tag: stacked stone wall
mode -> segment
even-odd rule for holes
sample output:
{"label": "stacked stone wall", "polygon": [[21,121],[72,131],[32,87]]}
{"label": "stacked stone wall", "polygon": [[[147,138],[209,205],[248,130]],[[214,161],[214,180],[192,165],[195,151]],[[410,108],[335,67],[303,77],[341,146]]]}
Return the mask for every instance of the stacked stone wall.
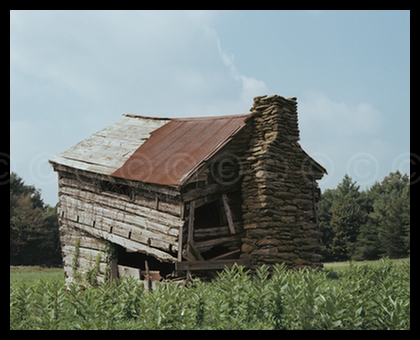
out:
{"label": "stacked stone wall", "polygon": [[244,164],[244,176],[242,186],[243,205],[242,207],[244,223],[245,236],[242,240],[242,258],[251,258],[251,265],[255,268],[263,264],[270,265],[277,263],[285,263],[288,268],[313,267],[322,267],[321,260],[322,256],[317,253],[321,240],[321,234],[318,230],[316,212],[316,206],[320,193],[316,181],[324,174],[313,166],[313,160],[303,151],[298,142],[299,136],[296,98],[287,99],[280,96],[274,95],[269,97],[263,96],[254,98],[254,104],[251,110],[253,118],[250,145]]}

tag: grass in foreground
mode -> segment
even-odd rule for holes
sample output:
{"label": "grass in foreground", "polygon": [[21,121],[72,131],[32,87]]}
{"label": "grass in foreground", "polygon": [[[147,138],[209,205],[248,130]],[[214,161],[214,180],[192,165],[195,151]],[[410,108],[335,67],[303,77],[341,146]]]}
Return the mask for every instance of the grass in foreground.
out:
{"label": "grass in foreground", "polygon": [[389,260],[383,260],[375,265],[360,265],[352,263],[338,270],[331,268],[321,271],[310,270],[288,271],[282,266],[276,266],[274,273],[270,278],[266,267],[261,267],[253,278],[241,267],[235,266],[220,273],[217,279],[207,284],[196,279],[187,286],[160,283],[155,291],[148,292],[134,280],[123,279],[118,286],[110,287],[104,284],[94,288],[81,288],[73,286],[66,290],[62,279],[13,284],[10,289],[10,329],[17,329],[410,329],[410,267],[408,262],[396,264]]}

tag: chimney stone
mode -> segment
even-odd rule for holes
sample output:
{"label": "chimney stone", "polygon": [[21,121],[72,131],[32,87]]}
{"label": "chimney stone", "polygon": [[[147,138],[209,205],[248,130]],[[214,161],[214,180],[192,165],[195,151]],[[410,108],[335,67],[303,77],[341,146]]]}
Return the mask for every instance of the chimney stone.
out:
{"label": "chimney stone", "polygon": [[255,97],[253,106],[250,110],[252,114],[252,125],[250,143],[244,168],[244,179],[242,183],[243,213],[245,235],[243,239],[242,258],[250,258],[252,267],[256,268],[262,264],[271,265],[284,262],[288,268],[307,267],[322,267],[321,256],[316,252],[321,243],[321,235],[318,229],[316,215],[316,204],[319,197],[319,191],[316,181],[319,177],[312,177],[303,171],[304,164],[308,163],[308,156],[299,145],[299,135],[296,97],[286,98],[276,95]]}

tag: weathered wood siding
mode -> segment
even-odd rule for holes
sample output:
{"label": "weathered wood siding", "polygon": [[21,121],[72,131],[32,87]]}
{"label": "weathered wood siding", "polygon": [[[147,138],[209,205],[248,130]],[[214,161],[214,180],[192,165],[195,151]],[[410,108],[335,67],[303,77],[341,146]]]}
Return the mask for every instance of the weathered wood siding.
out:
{"label": "weathered wood siding", "polygon": [[[96,260],[98,253],[102,251],[105,245],[103,241],[88,234],[78,229],[70,227],[69,224],[62,221],[60,224],[60,236],[62,252],[64,273],[67,283],[70,283],[74,281],[72,265],[75,258],[75,247],[78,238],[79,240],[79,249],[77,258],[78,270],[82,275],[86,274],[89,268],[92,268]],[[104,255],[101,255],[101,261],[99,267],[99,272],[97,276],[98,280],[103,280],[106,266]]]}
{"label": "weathered wood siding", "polygon": [[[80,272],[85,272],[95,261],[98,252],[104,247],[104,239],[119,245],[154,257],[161,261],[170,262],[175,262],[178,249],[178,238],[180,226],[185,223],[179,215],[181,205],[161,200],[144,197],[135,193],[134,197],[108,192],[101,192],[101,186],[94,182],[88,183],[75,179],[72,173],[59,172],[59,202],[58,213],[61,231],[61,238],[63,253],[63,263],[67,277],[72,278],[72,261],[77,238],[81,237],[79,253]],[[103,275],[105,261],[100,266],[100,274]],[[167,212],[154,209],[152,206],[159,209],[163,209]],[[93,260],[90,265],[89,261],[90,256]]]}

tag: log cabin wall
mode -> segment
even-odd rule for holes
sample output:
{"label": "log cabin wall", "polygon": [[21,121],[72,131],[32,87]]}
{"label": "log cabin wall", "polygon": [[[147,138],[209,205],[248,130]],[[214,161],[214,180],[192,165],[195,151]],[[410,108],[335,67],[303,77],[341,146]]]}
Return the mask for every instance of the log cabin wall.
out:
{"label": "log cabin wall", "polygon": [[[75,281],[73,266],[75,260],[78,267],[77,266],[77,271],[83,278],[87,273],[87,271],[93,267],[97,257],[98,253],[101,253],[101,260],[99,266],[99,271],[97,277],[101,282],[104,278],[106,265],[105,259],[102,252],[105,247],[105,243],[101,239],[93,237],[93,236],[76,228],[71,227],[69,223],[62,221],[60,224],[60,237],[62,253],[62,260],[65,278],[66,282],[69,284]],[[75,251],[77,242],[79,242],[79,248],[75,259]]]}
{"label": "log cabin wall", "polygon": [[[186,223],[180,218],[181,210],[180,204],[175,197],[169,197],[163,193],[149,191],[125,184],[121,181],[117,182],[110,178],[68,168],[62,168],[59,172],[59,199],[58,212],[64,271],[68,283],[73,281],[72,263],[77,239],[80,238],[79,251],[79,270],[82,274],[91,268],[96,259],[97,254],[105,247],[105,240],[122,247],[149,256],[162,262],[175,263],[178,250],[178,237],[180,226]],[[98,279],[103,279],[106,264],[103,257],[99,267]],[[140,261],[135,267],[144,267],[144,261]]]}
{"label": "log cabin wall", "polygon": [[297,116],[297,105],[296,98],[286,98],[275,95],[268,97],[264,96],[254,98],[254,104],[251,110],[253,117],[253,123],[252,136],[247,158],[244,164],[245,169],[242,190],[245,236],[243,241],[241,258],[250,258],[254,268],[264,264],[284,263],[290,268],[297,268],[307,266],[314,267],[322,267],[321,258],[317,251],[321,241],[321,234],[318,228],[316,218],[316,206],[320,193],[315,180],[321,178],[326,170],[321,168],[317,169],[313,160],[303,151],[298,143],[299,135]]}

